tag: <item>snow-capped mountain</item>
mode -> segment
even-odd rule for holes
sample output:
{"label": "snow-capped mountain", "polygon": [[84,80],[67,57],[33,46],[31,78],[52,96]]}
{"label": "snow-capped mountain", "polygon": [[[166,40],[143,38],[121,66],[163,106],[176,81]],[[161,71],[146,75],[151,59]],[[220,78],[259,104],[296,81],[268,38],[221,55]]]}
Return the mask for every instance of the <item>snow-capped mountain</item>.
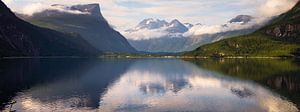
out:
{"label": "snow-capped mountain", "polygon": [[126,30],[125,32],[130,32],[128,33],[136,32],[140,30],[163,30],[169,33],[183,33],[187,31],[188,31],[189,28],[187,27],[179,21],[180,20],[175,19],[170,22],[165,21],[167,20],[162,20],[158,19],[148,18],[149,19],[145,19],[142,21],[134,28]]}
{"label": "snow-capped mountain", "polygon": [[147,29],[151,30],[152,29],[156,29],[164,27],[168,25],[168,22],[164,21],[166,20],[162,20],[150,18],[148,19],[146,19],[140,22],[135,29],[137,30],[140,29]]}
{"label": "snow-capped mountain", "polygon": [[169,22],[165,21],[167,20],[162,20],[150,18],[142,21],[134,28],[127,30],[123,33],[133,47],[140,51],[155,52],[177,52],[179,48],[180,50],[182,46],[182,44],[181,43],[185,41],[183,34],[189,30],[189,28],[179,21],[180,20],[175,19]]}
{"label": "snow-capped mountain", "polygon": [[200,23],[194,24],[186,23],[182,24],[179,20],[175,19],[169,22],[162,20],[150,18],[151,19],[146,19],[141,22],[134,28],[127,30],[123,33],[133,47],[140,51],[155,52],[179,52],[192,50],[202,45],[220,40],[226,38],[239,35],[250,33],[260,27],[255,25],[254,17],[247,15],[239,15],[226,23],[219,25],[205,25]]}
{"label": "snow-capped mountain", "polygon": [[168,31],[170,33],[183,33],[188,31],[188,28],[178,20],[176,19],[172,20],[168,25],[166,31]]}

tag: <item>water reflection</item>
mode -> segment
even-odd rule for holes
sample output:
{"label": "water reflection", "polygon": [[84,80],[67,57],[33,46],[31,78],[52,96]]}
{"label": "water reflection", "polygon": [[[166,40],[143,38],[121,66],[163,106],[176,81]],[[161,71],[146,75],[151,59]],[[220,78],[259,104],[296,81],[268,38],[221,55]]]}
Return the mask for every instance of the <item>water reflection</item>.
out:
{"label": "water reflection", "polygon": [[300,107],[300,65],[300,60],[286,60],[276,59],[278,60],[270,59],[228,59],[214,60],[208,59],[206,60],[197,60],[199,61],[191,60],[191,61],[200,67],[220,73],[220,74],[229,76],[236,77],[247,80],[251,80],[265,86],[287,98],[296,104],[299,109]]}
{"label": "water reflection", "polygon": [[[18,64],[11,69],[0,73],[9,74],[18,74],[20,73],[9,73],[13,68],[18,67],[23,75],[18,77],[30,77],[25,80],[21,79],[20,83],[11,80],[12,84],[17,84],[28,85],[18,89],[13,89],[15,94],[10,98],[5,99],[16,102],[12,107],[13,110],[34,112],[61,111],[92,111],[109,112],[122,111],[120,112],[133,111],[210,111],[215,112],[219,111],[226,112],[248,111],[259,112],[272,111],[289,112],[298,111],[297,107],[291,102],[267,89],[259,83],[229,77],[216,70],[211,71],[199,64],[200,68],[194,64],[185,61],[172,59],[150,59],[146,60],[91,60],[93,61],[81,60],[67,62],[63,61],[43,60],[31,65],[25,64],[25,66]],[[1,91],[7,91],[4,89],[6,82],[0,84],[1,86]],[[32,61],[25,61],[25,63],[32,63]],[[271,79],[266,82],[273,83]],[[7,106],[5,110],[10,110]]]}
{"label": "water reflection", "polygon": [[281,98],[275,94],[267,90],[263,87],[254,83],[240,80],[220,75],[218,73],[200,69],[194,65],[189,63],[177,60],[144,60],[142,61],[138,61],[132,65],[126,73],[121,76],[119,80],[115,81],[109,88],[106,94],[102,98],[100,106],[100,111],[215,111],[235,112],[238,111],[251,111],[255,112],[264,111],[298,111],[294,104]]}
{"label": "water reflection", "polygon": [[[133,62],[128,60],[120,60],[116,61],[110,60],[98,60],[64,59],[46,59],[44,60],[9,60],[3,61],[0,65],[3,65],[3,70],[4,78],[1,84],[1,91],[4,91],[3,96],[1,95],[1,99],[8,99],[2,101],[7,101],[14,97],[11,101],[17,101],[17,103],[13,105],[13,110],[44,112],[51,111],[70,111],[74,109],[95,109],[99,107],[100,98],[108,85],[126,71],[127,67]],[[7,93],[11,95],[11,97],[7,97]],[[6,65],[11,63],[11,66]],[[4,102],[3,104],[8,104]]]}

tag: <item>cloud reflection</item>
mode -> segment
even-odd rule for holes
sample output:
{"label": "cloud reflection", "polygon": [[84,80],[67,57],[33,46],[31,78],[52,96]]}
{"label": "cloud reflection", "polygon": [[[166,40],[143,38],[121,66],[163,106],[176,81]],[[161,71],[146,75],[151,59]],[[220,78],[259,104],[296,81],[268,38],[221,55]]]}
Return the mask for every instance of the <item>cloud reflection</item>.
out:
{"label": "cloud reflection", "polygon": [[[199,68],[193,64],[184,61],[172,59],[150,59],[148,60],[138,60],[133,62],[124,72],[120,72],[119,78],[113,81],[107,88],[106,92],[100,94],[96,89],[100,85],[96,83],[106,79],[99,79],[99,74],[108,68],[104,65],[98,66],[92,69],[84,75],[71,79],[54,82],[34,87],[27,91],[20,94],[14,99],[18,103],[14,105],[14,109],[19,110],[36,112],[41,111],[45,112],[50,111],[91,111],[110,112],[153,111],[198,111],[229,112],[245,111],[250,112],[263,112],[267,111],[274,112],[294,112],[298,111],[294,104],[282,98],[278,95],[270,91],[256,83],[237,79],[229,77],[210,71]],[[68,94],[68,97],[62,95],[61,90],[72,90],[73,92]],[[100,105],[95,108],[90,107],[86,104],[93,104],[93,102]],[[87,97],[94,94],[98,94],[96,100],[90,99],[96,97]],[[114,60],[113,64],[119,65],[118,61]],[[48,96],[51,100],[45,100],[44,96]],[[113,69],[120,69],[119,66]],[[84,89],[86,88],[95,88],[93,89]],[[62,86],[67,84],[68,87]],[[38,93],[43,93],[38,95]]]}

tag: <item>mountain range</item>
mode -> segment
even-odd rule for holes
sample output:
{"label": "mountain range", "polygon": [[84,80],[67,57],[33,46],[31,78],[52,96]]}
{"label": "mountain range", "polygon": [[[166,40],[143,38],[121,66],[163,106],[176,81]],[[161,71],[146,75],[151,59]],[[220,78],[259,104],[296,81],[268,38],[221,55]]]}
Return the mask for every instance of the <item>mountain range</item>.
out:
{"label": "mountain range", "polygon": [[123,33],[133,47],[140,51],[155,52],[177,52],[190,51],[195,49],[200,46],[205,44],[214,42],[229,37],[251,33],[260,27],[259,25],[253,23],[255,18],[251,16],[247,15],[239,15],[228,22],[222,25],[211,26],[199,24],[183,23],[176,19],[169,22],[165,20],[155,19],[151,18],[142,20],[136,27],[126,30]]}
{"label": "mountain range", "polygon": [[93,47],[80,36],[72,33],[63,33],[48,29],[35,26],[20,19],[16,17],[14,13],[0,0],[0,57],[4,57],[27,56],[91,56],[95,56],[101,54],[101,52]]}
{"label": "mountain range", "polygon": [[38,26],[62,32],[72,33],[76,34],[81,35],[84,40],[85,40],[94,47],[103,52],[122,53],[135,53],[137,52],[119,32],[110,27],[108,23],[102,15],[99,4],[93,4],[79,5],[67,6],[59,4],[54,4],[49,9],[39,12],[35,13],[31,16],[19,14],[17,15],[22,19],[31,23]]}
{"label": "mountain range", "polygon": [[250,34],[222,40],[218,42],[202,46],[191,52],[184,53],[186,55],[190,56],[221,57],[268,57],[294,57],[300,55],[300,40],[299,36],[300,32],[300,1],[291,10],[275,18],[269,22],[269,24],[254,32]]}
{"label": "mountain range", "polygon": [[226,23],[219,25],[211,25],[183,23],[176,19],[169,22],[165,20],[155,19],[151,18],[143,20],[135,27],[124,31],[122,34],[112,28],[102,15],[99,4],[93,4],[66,6],[59,4],[54,4],[48,9],[41,12],[34,13],[33,15],[14,14],[3,2],[0,2],[0,57],[37,56],[97,56],[104,53],[139,53],[138,51],[161,53],[162,52],[168,52],[172,53],[185,52],[184,55],[192,56],[213,57],[231,57],[242,56],[251,57],[268,56],[272,57],[285,56],[300,56],[300,40],[298,36],[300,33],[300,3],[296,4],[294,8],[270,21],[266,26],[262,27],[265,24],[257,23],[256,18],[248,15],[239,15]]}

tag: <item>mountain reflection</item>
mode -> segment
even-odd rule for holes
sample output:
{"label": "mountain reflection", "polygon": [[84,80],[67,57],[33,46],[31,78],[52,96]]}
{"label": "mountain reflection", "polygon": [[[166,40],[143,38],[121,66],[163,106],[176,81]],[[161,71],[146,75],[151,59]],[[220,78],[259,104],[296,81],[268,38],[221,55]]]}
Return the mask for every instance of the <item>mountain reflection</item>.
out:
{"label": "mountain reflection", "polygon": [[200,67],[217,72],[224,75],[241,78],[242,79],[251,80],[268,87],[269,88],[283,96],[289,99],[296,104],[299,109],[300,107],[300,75],[299,77],[300,69],[300,64],[299,60],[292,60],[284,59],[286,60],[276,59],[225,59],[215,60],[207,59],[205,60],[200,60],[196,61],[192,60],[191,61]]}
{"label": "mountain reflection", "polygon": [[[79,109],[78,112],[86,109],[95,109],[99,107],[100,98],[102,94],[106,89],[110,82],[116,79],[125,72],[127,68],[133,61],[123,60],[116,61],[110,60],[99,60],[77,59],[43,59],[41,60],[35,59],[33,60],[12,60],[4,61],[0,64],[9,68],[3,68],[3,82],[1,82],[1,90],[6,94],[18,95],[11,101],[16,101],[17,103],[13,105],[13,110],[40,112],[41,111],[45,112],[50,111],[71,111],[74,109]],[[12,75],[17,79],[11,79]],[[10,91],[16,92],[12,94]],[[23,91],[18,93],[16,93],[17,91]],[[6,64],[12,65],[10,67]]]}
{"label": "mountain reflection", "polygon": [[[245,111],[262,112],[269,111],[294,112],[298,111],[297,107],[293,103],[288,101],[257,83],[252,82],[230,77],[216,72],[200,68],[194,64],[185,61],[173,59],[142,59],[140,60],[98,60],[87,66],[82,64],[82,68],[75,67],[72,71],[67,70],[64,72],[52,72],[47,68],[43,68],[43,71],[49,71],[54,74],[51,81],[43,81],[43,83],[38,82],[30,85],[29,89],[17,93],[12,100],[17,102],[12,107],[13,110],[36,112],[59,111],[89,111],[112,112],[119,111],[123,112],[140,111],[197,111],[228,112]],[[50,63],[44,63],[45,66]],[[7,106],[6,110],[10,109]]]}
{"label": "mountain reflection", "polygon": [[177,111],[223,111],[227,112],[244,111],[252,111],[256,112],[265,111],[285,111],[289,112],[294,111],[298,111],[294,104],[281,98],[277,95],[257,84],[224,76],[217,73],[201,69],[190,63],[178,60],[142,60],[136,62],[117,80],[109,87],[105,95],[101,98],[100,111]]}

